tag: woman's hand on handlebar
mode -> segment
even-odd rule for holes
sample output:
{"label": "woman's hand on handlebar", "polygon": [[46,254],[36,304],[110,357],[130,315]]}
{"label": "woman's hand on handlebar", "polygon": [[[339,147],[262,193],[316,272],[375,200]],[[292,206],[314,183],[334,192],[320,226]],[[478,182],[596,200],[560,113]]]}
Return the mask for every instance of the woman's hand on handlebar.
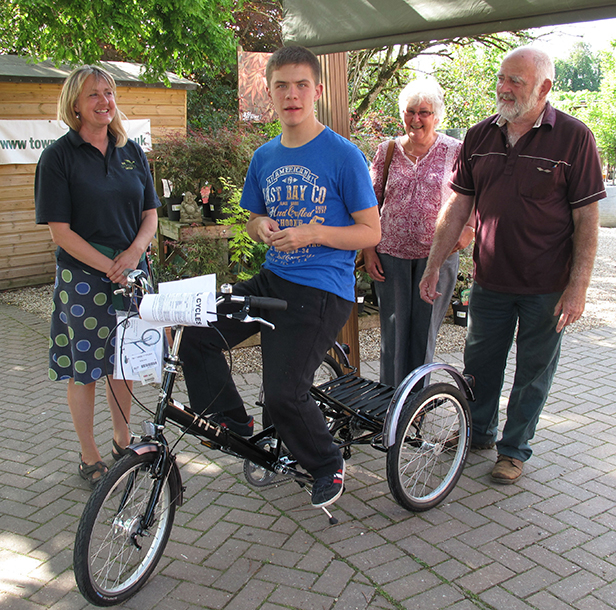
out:
{"label": "woman's hand on handlebar", "polygon": [[107,277],[113,282],[122,285],[126,285],[126,276],[124,272],[127,270],[133,270],[137,268],[141,255],[130,248],[129,248],[115,257],[112,265],[107,273]]}

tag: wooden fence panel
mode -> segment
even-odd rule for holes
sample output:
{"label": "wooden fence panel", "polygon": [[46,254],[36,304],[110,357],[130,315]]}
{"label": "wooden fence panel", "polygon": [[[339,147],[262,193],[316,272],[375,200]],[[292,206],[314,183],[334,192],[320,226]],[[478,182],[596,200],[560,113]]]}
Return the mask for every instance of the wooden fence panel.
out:
{"label": "wooden fence panel", "polygon": [[[0,164],[0,279],[0,289],[40,284],[52,281],[55,273],[55,247],[51,240],[47,227],[35,225],[34,202],[34,185],[35,165]],[[118,106],[129,119],[150,118],[152,140],[175,133],[184,132],[186,128],[186,90],[145,87],[118,87],[117,98]],[[61,88],[61,84],[0,82],[0,120],[19,120],[56,119],[57,101]]]}

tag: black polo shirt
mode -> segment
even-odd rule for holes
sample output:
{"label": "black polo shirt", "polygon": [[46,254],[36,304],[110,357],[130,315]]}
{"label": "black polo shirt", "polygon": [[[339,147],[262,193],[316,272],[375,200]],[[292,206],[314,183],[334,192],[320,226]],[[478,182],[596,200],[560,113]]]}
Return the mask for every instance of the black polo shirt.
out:
{"label": "black polo shirt", "polygon": [[[115,147],[115,139],[110,133],[108,146],[105,156],[96,148],[83,140],[77,132],[71,130],[43,151],[36,170],[35,189],[36,223],[62,222],[70,224],[72,230],[88,241],[121,250],[128,248],[136,237],[141,223],[142,211],[158,207],[160,203],[156,194],[148,162],[143,150],[130,139],[124,147]],[[85,267],[59,247],[56,254],[59,261]]]}
{"label": "black polo shirt", "polygon": [[571,263],[573,226],[572,210],[593,203],[606,196],[599,157],[593,135],[582,122],[547,105],[540,122],[511,147],[507,140],[506,125],[498,126],[499,114],[480,122],[469,130],[454,169],[450,185],[453,190],[461,194],[474,196],[477,213],[476,242],[474,253],[475,279],[482,287],[501,292],[525,294],[544,294],[562,291],[568,283]]}

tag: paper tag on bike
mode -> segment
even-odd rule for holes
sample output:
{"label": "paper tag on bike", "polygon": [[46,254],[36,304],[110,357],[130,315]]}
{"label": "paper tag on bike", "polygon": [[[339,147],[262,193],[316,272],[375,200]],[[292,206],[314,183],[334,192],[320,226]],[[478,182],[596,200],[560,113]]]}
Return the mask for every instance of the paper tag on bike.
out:
{"label": "paper tag on bike", "polygon": [[156,373],[159,368],[159,365],[155,354],[148,352],[141,354],[133,355],[129,357],[129,362],[133,372],[139,375],[142,384],[153,383],[157,382]]}
{"label": "paper tag on bike", "polygon": [[164,329],[154,326],[136,316],[127,317],[126,312],[117,312],[116,316],[119,324],[116,331],[114,371],[114,378],[140,381],[144,384],[153,382],[157,383],[161,381],[164,342],[163,337]]}
{"label": "paper tag on bike", "polygon": [[193,326],[203,326],[216,319],[216,303],[215,294],[211,292],[195,293],[148,294],[143,296],[139,310],[141,318],[150,322],[163,324],[167,326],[172,326],[177,324]]}

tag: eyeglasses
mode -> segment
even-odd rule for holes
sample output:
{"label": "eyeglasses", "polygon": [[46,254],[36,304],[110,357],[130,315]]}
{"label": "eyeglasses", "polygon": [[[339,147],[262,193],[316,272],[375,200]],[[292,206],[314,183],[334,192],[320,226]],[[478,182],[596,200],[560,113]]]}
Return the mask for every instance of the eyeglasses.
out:
{"label": "eyeglasses", "polygon": [[434,111],[422,110],[418,111],[410,110],[406,110],[405,109],[404,114],[412,117],[416,115],[420,118],[425,119],[434,114]]}

